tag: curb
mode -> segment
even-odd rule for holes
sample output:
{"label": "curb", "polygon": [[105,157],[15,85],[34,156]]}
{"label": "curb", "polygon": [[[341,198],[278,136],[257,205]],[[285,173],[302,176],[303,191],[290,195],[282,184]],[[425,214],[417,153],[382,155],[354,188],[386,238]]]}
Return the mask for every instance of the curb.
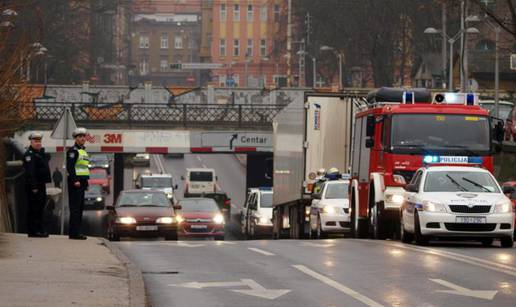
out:
{"label": "curb", "polygon": [[117,257],[128,270],[129,288],[129,307],[135,307],[150,306],[148,303],[146,290],[145,285],[143,280],[143,276],[140,269],[130,261],[128,257],[121,251],[121,249],[104,238],[97,238]]}

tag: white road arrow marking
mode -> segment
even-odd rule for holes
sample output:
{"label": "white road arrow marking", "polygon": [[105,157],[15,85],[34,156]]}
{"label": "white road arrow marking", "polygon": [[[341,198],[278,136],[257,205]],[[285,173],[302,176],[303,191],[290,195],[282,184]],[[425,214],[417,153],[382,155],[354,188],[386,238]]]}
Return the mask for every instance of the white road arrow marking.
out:
{"label": "white road arrow marking", "polygon": [[329,243],[325,243],[327,244],[321,243],[304,242],[302,242],[301,245],[306,246],[317,247],[324,248],[329,247],[333,247],[334,245],[335,244]]}
{"label": "white road arrow marking", "polygon": [[290,290],[284,289],[267,289],[262,286],[253,280],[251,279],[242,279],[242,282],[252,289],[248,290],[231,290],[234,292],[245,294],[271,300],[273,300],[291,291]]}
{"label": "white road arrow marking", "polygon": [[256,248],[248,248],[248,249],[257,253],[258,253],[268,256],[273,256],[276,254],[266,251]]}
{"label": "white road arrow marking", "polygon": [[185,247],[198,247],[205,246],[205,244],[195,243],[188,243],[179,241],[175,244],[178,246]]}
{"label": "white road arrow marking", "polygon": [[231,291],[239,293],[258,297],[271,300],[275,299],[291,291],[287,289],[267,289],[262,286],[255,281],[251,279],[242,279],[238,282],[191,282],[180,284],[170,284],[167,286],[176,287],[180,287],[194,289],[202,289],[210,287],[239,287],[246,286],[250,288],[249,290],[231,290]]}
{"label": "white road arrow marking", "polygon": [[446,287],[453,289],[454,290],[438,290],[435,292],[439,292],[451,294],[465,296],[488,300],[493,300],[498,291],[494,290],[473,290],[465,288],[444,280],[440,279],[429,279],[432,281]]}
{"label": "white road arrow marking", "polygon": [[214,241],[215,243],[215,245],[235,245],[238,243],[226,241]]}

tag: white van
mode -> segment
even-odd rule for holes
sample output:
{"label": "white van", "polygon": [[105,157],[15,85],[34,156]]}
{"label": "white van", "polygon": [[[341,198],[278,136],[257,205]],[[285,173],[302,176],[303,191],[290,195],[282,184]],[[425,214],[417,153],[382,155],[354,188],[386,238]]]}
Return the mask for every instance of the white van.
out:
{"label": "white van", "polygon": [[173,199],[174,193],[174,189],[177,189],[177,185],[173,185],[173,178],[171,174],[143,174],[139,176],[139,179],[135,187],[142,189],[147,189],[158,190],[162,191],[166,194],[168,199]]}
{"label": "white van", "polygon": [[198,196],[204,193],[212,193],[216,192],[217,187],[216,186],[217,177],[214,169],[204,168],[190,168],[186,169],[186,176],[182,177],[182,179],[185,180],[185,188],[184,195],[185,197]]}

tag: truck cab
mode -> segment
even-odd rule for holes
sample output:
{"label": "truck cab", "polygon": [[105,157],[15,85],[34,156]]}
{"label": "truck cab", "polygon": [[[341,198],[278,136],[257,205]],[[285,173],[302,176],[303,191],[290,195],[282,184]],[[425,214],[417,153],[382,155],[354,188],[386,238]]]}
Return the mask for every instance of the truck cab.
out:
{"label": "truck cab", "polygon": [[162,191],[166,194],[168,199],[171,200],[174,198],[174,190],[178,188],[178,186],[173,184],[173,178],[171,174],[143,174],[139,176],[139,179],[136,185],[138,188],[146,190],[158,190]]}
{"label": "truck cab", "polygon": [[460,162],[466,165],[473,163],[478,164],[492,172],[493,166],[491,139],[491,122],[488,112],[476,105],[476,96],[465,94],[449,93],[432,97],[431,93],[424,89],[404,89],[382,88],[368,94],[367,102],[356,115],[353,136],[351,198],[352,212],[352,227],[357,237],[370,237],[378,239],[384,239],[398,234],[400,209],[403,202],[404,186],[411,180],[414,173],[429,159],[437,159],[443,164]]}

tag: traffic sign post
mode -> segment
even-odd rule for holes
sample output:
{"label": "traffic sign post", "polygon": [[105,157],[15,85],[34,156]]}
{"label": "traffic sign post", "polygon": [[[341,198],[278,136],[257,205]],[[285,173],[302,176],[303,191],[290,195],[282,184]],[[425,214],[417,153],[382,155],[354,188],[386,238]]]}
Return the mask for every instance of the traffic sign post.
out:
{"label": "traffic sign post", "polygon": [[65,179],[63,181],[62,197],[61,212],[60,216],[61,220],[60,234],[63,235],[64,233],[64,216],[65,204],[68,203],[67,183],[66,156],[66,141],[69,139],[73,139],[72,134],[77,127],[72,115],[68,107],[66,107],[64,111],[51,134],[51,138],[63,140],[62,146],[63,150],[63,164],[62,168]]}

